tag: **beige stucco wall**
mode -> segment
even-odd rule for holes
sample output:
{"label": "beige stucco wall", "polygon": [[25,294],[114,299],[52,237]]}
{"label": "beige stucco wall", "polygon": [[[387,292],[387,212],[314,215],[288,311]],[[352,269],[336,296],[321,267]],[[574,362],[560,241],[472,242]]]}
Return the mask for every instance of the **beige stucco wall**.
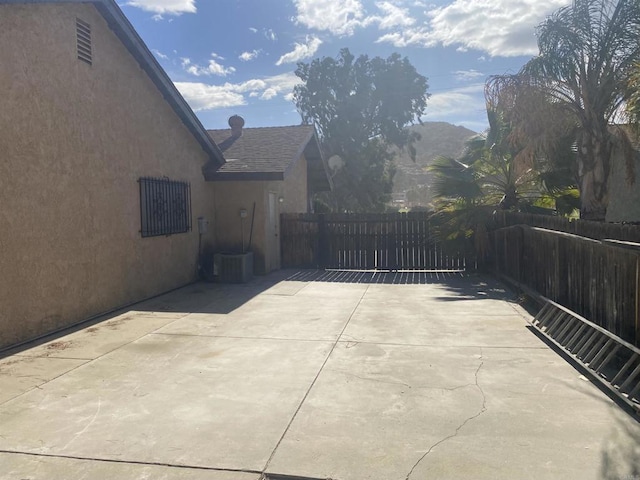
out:
{"label": "beige stucco wall", "polygon": [[[218,251],[239,251],[242,247],[242,228],[244,232],[245,246],[248,250],[252,212],[254,201],[256,206],[251,248],[254,254],[254,271],[258,274],[263,274],[280,268],[278,255],[273,253],[273,247],[279,249],[279,213],[303,213],[308,211],[307,194],[307,160],[303,157],[295,165],[284,181],[216,181],[215,198],[216,212],[215,216],[216,230],[216,244]],[[276,195],[276,199],[283,198],[282,203],[276,202],[278,224],[274,227],[270,226],[268,205],[270,192]],[[241,224],[240,213],[242,209],[247,210],[247,216]],[[272,247],[269,243],[274,241],[278,243]],[[278,237],[274,237],[274,230]]]}
{"label": "beige stucco wall", "polygon": [[283,183],[282,189],[282,193],[284,200],[282,204],[281,213],[306,213],[308,210],[308,195],[307,172],[308,166],[307,161],[303,156],[294,166],[293,170],[287,176]]}
{"label": "beige stucco wall", "polygon": [[[249,243],[252,211],[254,202],[256,206],[254,220],[251,249],[254,253],[254,272],[259,273],[266,273],[265,258],[266,226],[267,214],[267,195],[266,182],[258,181],[243,182],[233,181],[214,182],[215,188],[215,204],[216,208],[215,217],[216,230],[215,234],[216,252],[239,253],[242,249],[242,239],[244,235],[245,252],[249,250]],[[247,210],[247,217],[241,220],[240,213],[242,209]]]}
{"label": "beige stucco wall", "polygon": [[607,208],[606,222],[640,222],[640,154],[636,151],[633,160],[635,176],[633,183],[629,181],[627,173],[627,160],[622,152],[618,149],[614,149],[612,160],[613,162],[611,172],[609,179],[609,204]]}
{"label": "beige stucco wall", "polygon": [[[202,149],[92,5],[64,4],[60,5],[0,5],[0,83],[3,87],[2,113],[0,117],[0,337],[0,347],[22,341],[111,309],[184,285],[195,278],[198,252],[197,216],[213,219],[213,185],[204,181],[200,169],[207,159]],[[137,181],[140,176],[166,177],[191,182],[193,232],[166,237],[140,238],[139,188]],[[75,17],[92,25],[93,66],[76,59]],[[203,242],[213,243],[214,224]]]}

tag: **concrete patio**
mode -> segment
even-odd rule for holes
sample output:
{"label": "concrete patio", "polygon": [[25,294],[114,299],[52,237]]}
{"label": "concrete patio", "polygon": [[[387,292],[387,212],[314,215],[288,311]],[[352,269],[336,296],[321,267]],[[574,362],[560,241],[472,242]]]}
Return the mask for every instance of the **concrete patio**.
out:
{"label": "concrete patio", "polygon": [[385,275],[282,271],[244,285],[195,284],[94,321],[75,331],[11,353],[0,360],[0,479],[84,479],[123,478],[248,480],[285,475],[335,480],[478,479],[601,479],[640,480],[640,425],[527,328],[528,313],[518,305],[515,295],[496,281],[482,276],[389,273]]}

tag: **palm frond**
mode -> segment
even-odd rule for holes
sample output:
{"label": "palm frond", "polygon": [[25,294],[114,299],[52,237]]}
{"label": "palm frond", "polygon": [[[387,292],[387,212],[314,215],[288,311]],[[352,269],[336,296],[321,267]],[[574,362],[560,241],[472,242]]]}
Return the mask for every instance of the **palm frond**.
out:
{"label": "palm frond", "polygon": [[474,170],[469,166],[463,163],[448,157],[438,156],[426,170],[434,174],[434,178],[432,187],[435,199],[454,199],[458,198],[470,202],[482,196],[482,191],[477,183]]}

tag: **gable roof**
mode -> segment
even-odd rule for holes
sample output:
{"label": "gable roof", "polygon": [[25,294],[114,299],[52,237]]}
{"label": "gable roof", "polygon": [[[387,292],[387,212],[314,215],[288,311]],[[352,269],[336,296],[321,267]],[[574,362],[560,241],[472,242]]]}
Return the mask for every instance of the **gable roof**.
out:
{"label": "gable roof", "polygon": [[205,167],[205,179],[214,181],[237,180],[284,180],[303,155],[307,159],[311,182],[317,187],[330,188],[330,180],[327,174],[326,163],[321,153],[314,126],[309,125],[251,128],[244,128],[240,137],[233,136],[230,129],[210,130],[208,132],[224,154],[227,163],[218,167],[211,166]]}
{"label": "gable roof", "polygon": [[112,30],[129,51],[159,90],[166,101],[172,108],[209,157],[210,162],[221,166],[224,162],[223,154],[207,133],[205,129],[193,111],[179,92],[164,70],[157,61],[114,0],[0,0],[0,4],[35,4],[42,3],[63,4],[67,3],[93,4]]}

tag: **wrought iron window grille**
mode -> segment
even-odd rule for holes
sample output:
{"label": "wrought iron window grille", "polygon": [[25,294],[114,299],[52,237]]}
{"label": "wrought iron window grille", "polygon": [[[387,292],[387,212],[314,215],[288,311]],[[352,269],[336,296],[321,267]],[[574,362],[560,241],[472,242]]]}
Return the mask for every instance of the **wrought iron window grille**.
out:
{"label": "wrought iron window grille", "polygon": [[173,234],[185,233],[191,230],[191,199],[190,184],[186,182],[174,181],[164,178],[141,177],[138,181],[140,188],[141,237],[166,236]]}

